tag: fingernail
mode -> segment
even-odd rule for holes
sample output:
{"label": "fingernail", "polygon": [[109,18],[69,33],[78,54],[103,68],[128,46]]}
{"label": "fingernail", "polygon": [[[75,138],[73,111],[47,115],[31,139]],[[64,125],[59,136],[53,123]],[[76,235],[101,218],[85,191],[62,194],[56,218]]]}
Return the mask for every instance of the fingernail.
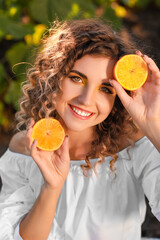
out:
{"label": "fingernail", "polygon": [[37,143],[37,140],[35,138],[33,141],[33,144]]}
{"label": "fingernail", "polygon": [[145,57],[144,56],[141,51],[137,50],[136,53],[141,55],[141,57]]}
{"label": "fingernail", "polygon": [[109,79],[109,82],[112,87],[113,85],[113,83],[111,79]]}

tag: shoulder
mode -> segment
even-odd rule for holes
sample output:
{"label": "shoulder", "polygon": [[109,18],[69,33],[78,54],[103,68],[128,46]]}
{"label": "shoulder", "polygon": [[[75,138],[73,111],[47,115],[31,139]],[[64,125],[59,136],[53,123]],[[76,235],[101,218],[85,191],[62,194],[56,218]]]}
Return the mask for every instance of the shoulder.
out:
{"label": "shoulder", "polygon": [[29,151],[26,146],[27,146],[26,139],[26,131],[22,131],[17,133],[11,138],[10,144],[9,142],[9,147],[10,151],[17,153],[20,153],[26,155],[30,155]]}
{"label": "shoulder", "polygon": [[137,132],[138,133],[133,134],[132,140],[134,141],[132,142],[137,142],[138,141],[145,136],[140,130]]}
{"label": "shoulder", "polygon": [[150,178],[150,182],[151,184],[152,180],[157,178],[158,180],[157,175],[159,178],[160,170],[160,154],[159,152],[148,138],[146,136],[144,137],[135,143],[135,146],[131,150],[133,153],[132,157],[133,155],[132,161],[130,161],[130,163],[132,166],[133,172],[135,177],[142,181],[143,178],[143,181],[148,178],[148,181]]}
{"label": "shoulder", "polygon": [[124,139],[121,139],[121,143],[120,150],[121,152],[124,148],[125,149],[131,145],[132,145],[137,142],[142,138],[144,137],[144,134],[139,130],[138,132],[133,134],[132,139],[128,140],[125,136]]}

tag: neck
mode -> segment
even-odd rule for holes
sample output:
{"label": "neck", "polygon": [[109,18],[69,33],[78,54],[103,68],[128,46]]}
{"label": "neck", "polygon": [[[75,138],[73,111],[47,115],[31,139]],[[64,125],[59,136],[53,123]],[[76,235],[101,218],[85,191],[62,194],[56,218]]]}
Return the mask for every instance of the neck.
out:
{"label": "neck", "polygon": [[91,150],[91,144],[94,138],[94,133],[93,129],[90,129],[90,131],[87,130],[87,133],[86,130],[85,130],[81,132],[71,131],[72,130],[67,130],[66,133],[69,137],[69,148],[70,156],[71,160],[81,160],[86,158],[86,154]]}

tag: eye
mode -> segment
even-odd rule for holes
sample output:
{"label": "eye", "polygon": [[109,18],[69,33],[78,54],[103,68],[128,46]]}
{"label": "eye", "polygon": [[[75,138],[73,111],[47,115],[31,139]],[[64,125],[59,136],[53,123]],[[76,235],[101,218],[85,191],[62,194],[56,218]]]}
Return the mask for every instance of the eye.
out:
{"label": "eye", "polygon": [[74,82],[79,83],[83,83],[83,80],[78,76],[69,76],[70,79]]}
{"label": "eye", "polygon": [[105,93],[107,93],[112,94],[113,92],[109,89],[111,88],[104,86],[102,86],[98,89],[101,91]]}

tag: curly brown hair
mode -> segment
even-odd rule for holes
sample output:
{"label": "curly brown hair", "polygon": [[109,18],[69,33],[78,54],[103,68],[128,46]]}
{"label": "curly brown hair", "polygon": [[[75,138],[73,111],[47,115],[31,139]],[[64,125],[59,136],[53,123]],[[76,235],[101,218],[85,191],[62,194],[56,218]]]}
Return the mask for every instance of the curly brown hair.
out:
{"label": "curly brown hair", "polygon": [[[61,87],[61,83],[66,76],[70,73],[76,60],[87,54],[101,56],[105,56],[117,60],[125,54],[135,53],[136,49],[134,45],[130,43],[125,43],[118,34],[114,32],[110,26],[98,19],[86,19],[82,20],[75,20],[60,22],[56,21],[46,35],[43,37],[40,51],[36,59],[34,67],[28,70],[27,75],[27,81],[23,86],[23,95],[20,101],[20,110],[16,115],[18,122],[17,127],[21,129],[27,128],[30,119],[32,118],[36,121],[45,117],[52,117],[57,118],[57,114],[55,108],[55,104],[54,100],[56,96],[62,92]],[[96,126],[96,138],[92,143],[92,150],[87,155],[85,160],[87,164],[82,166],[85,176],[88,169],[91,169],[90,159],[98,156],[99,160],[95,165],[104,161],[104,157],[109,155],[113,157],[113,159],[110,163],[110,167],[113,172],[115,172],[115,168],[114,164],[118,158],[116,154],[120,149],[122,136],[131,140],[132,138],[132,134],[137,131],[137,128],[129,115],[121,103],[120,99],[116,96],[114,106],[109,116],[100,124]]]}

